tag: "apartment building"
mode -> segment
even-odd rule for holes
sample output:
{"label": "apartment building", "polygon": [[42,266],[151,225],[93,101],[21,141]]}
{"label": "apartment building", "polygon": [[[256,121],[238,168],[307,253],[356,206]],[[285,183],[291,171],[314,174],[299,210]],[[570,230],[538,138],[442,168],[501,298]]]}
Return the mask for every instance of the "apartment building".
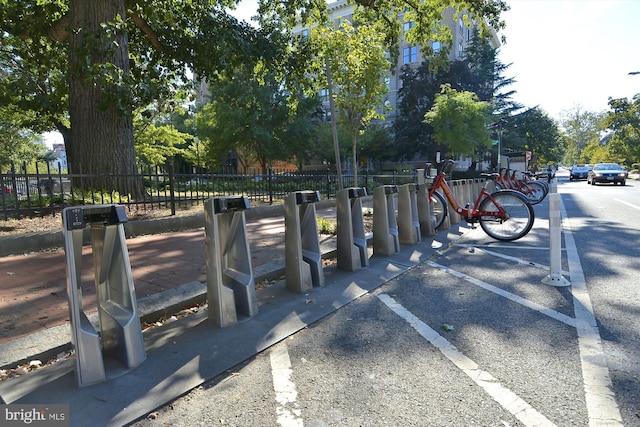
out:
{"label": "apartment building", "polygon": [[[390,72],[385,78],[388,92],[381,107],[381,111],[385,114],[389,123],[397,117],[397,107],[399,100],[398,94],[402,84],[401,75],[401,69],[406,65],[417,68],[426,59],[420,47],[409,43],[403,38],[400,43],[399,56],[394,74]],[[468,28],[461,17],[455,18],[454,8],[447,8],[443,14],[443,23],[451,29],[453,37],[452,46],[447,55],[450,61],[462,59],[477,26],[473,24]],[[355,5],[345,0],[339,0],[328,5],[328,13],[331,20],[338,24],[343,20],[352,18]],[[492,32],[491,43],[496,49],[500,44],[497,34]],[[294,34],[308,35],[308,29],[301,27],[294,28]],[[414,26],[415,22],[403,22],[403,34]],[[439,52],[441,48],[440,43],[434,41],[431,47],[434,52]],[[322,99],[326,99],[326,90],[322,89],[320,94]]]}

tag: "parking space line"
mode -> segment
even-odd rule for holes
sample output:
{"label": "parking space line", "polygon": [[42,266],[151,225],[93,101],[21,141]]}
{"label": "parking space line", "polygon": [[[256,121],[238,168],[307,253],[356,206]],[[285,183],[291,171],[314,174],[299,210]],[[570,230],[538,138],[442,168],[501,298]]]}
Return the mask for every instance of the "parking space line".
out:
{"label": "parking space line", "polygon": [[504,386],[488,372],[481,370],[475,362],[463,354],[453,345],[437,332],[406,309],[387,294],[380,294],[376,296],[390,309],[414,328],[417,332],[434,346],[457,367],[461,370],[488,394],[499,404],[520,421],[527,426],[554,426],[552,422],[513,392]]}
{"label": "parking space line", "polygon": [[556,311],[543,306],[539,304],[526,299],[480,280],[467,275],[434,262],[428,261],[427,264],[468,282],[517,303],[573,327],[576,327],[576,323],[575,319]]}
{"label": "parking space line", "polygon": [[590,426],[623,426],[622,417],[616,401],[605,353],[603,349],[599,330],[586,284],[586,282],[569,220],[561,197],[560,206],[564,236],[570,273],[570,279],[577,327],[579,351],[583,376],[586,403]]}
{"label": "parking space line", "polygon": [[618,199],[613,199],[616,201],[630,207],[635,209],[640,210],[640,206],[635,205],[625,201]]}
{"label": "parking space line", "polygon": [[271,348],[270,355],[273,383],[277,401],[279,405],[276,409],[277,421],[280,426],[287,427],[303,427],[303,422],[301,415],[301,411],[297,403],[297,393],[295,385],[290,379],[292,372],[291,364],[286,343],[283,342]]}
{"label": "parking space line", "polygon": [[[489,255],[516,262],[520,264],[535,267],[539,269],[550,270],[549,266],[533,262],[510,256],[491,251],[479,246],[466,244],[461,244],[456,246],[475,249],[479,252]],[[562,274],[568,275],[570,273],[567,271],[562,271]],[[546,249],[548,250],[548,246]]]}

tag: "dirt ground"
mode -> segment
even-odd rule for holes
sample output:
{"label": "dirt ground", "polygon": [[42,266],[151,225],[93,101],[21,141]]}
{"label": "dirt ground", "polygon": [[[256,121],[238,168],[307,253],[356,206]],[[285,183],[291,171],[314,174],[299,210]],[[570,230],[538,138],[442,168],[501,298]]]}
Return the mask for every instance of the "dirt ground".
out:
{"label": "dirt ground", "polygon": [[[62,229],[62,220],[61,213],[57,213],[53,215],[48,215],[40,217],[15,219],[7,219],[9,220],[0,219],[0,235],[11,235],[38,232],[60,230]],[[147,210],[130,210],[126,212],[129,220],[135,220],[168,217],[172,215],[169,209],[152,209]],[[176,211],[176,215],[189,215],[198,213],[203,211],[203,208],[200,204],[189,209],[181,209]]]}

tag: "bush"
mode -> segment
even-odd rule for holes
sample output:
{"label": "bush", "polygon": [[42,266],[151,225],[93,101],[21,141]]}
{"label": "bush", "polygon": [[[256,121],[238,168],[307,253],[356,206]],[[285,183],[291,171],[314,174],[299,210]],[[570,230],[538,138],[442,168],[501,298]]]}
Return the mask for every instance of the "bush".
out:
{"label": "bush", "polygon": [[317,217],[318,231],[321,234],[330,234],[335,235],[337,232],[337,223],[321,217]]}

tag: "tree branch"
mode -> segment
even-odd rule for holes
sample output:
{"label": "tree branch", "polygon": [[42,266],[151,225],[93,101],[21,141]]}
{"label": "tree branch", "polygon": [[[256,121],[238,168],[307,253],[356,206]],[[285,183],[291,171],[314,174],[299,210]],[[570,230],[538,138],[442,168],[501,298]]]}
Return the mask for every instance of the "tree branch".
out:
{"label": "tree branch", "polygon": [[165,52],[167,50],[165,46],[161,43],[156,33],[149,25],[140,15],[133,11],[129,10],[130,17],[134,22],[142,31],[147,37],[155,49],[161,52]]}
{"label": "tree branch", "polygon": [[69,35],[69,26],[70,22],[68,14],[65,14],[62,18],[57,21],[53,23],[53,25],[47,29],[47,37],[53,41],[62,42],[66,41]]}

